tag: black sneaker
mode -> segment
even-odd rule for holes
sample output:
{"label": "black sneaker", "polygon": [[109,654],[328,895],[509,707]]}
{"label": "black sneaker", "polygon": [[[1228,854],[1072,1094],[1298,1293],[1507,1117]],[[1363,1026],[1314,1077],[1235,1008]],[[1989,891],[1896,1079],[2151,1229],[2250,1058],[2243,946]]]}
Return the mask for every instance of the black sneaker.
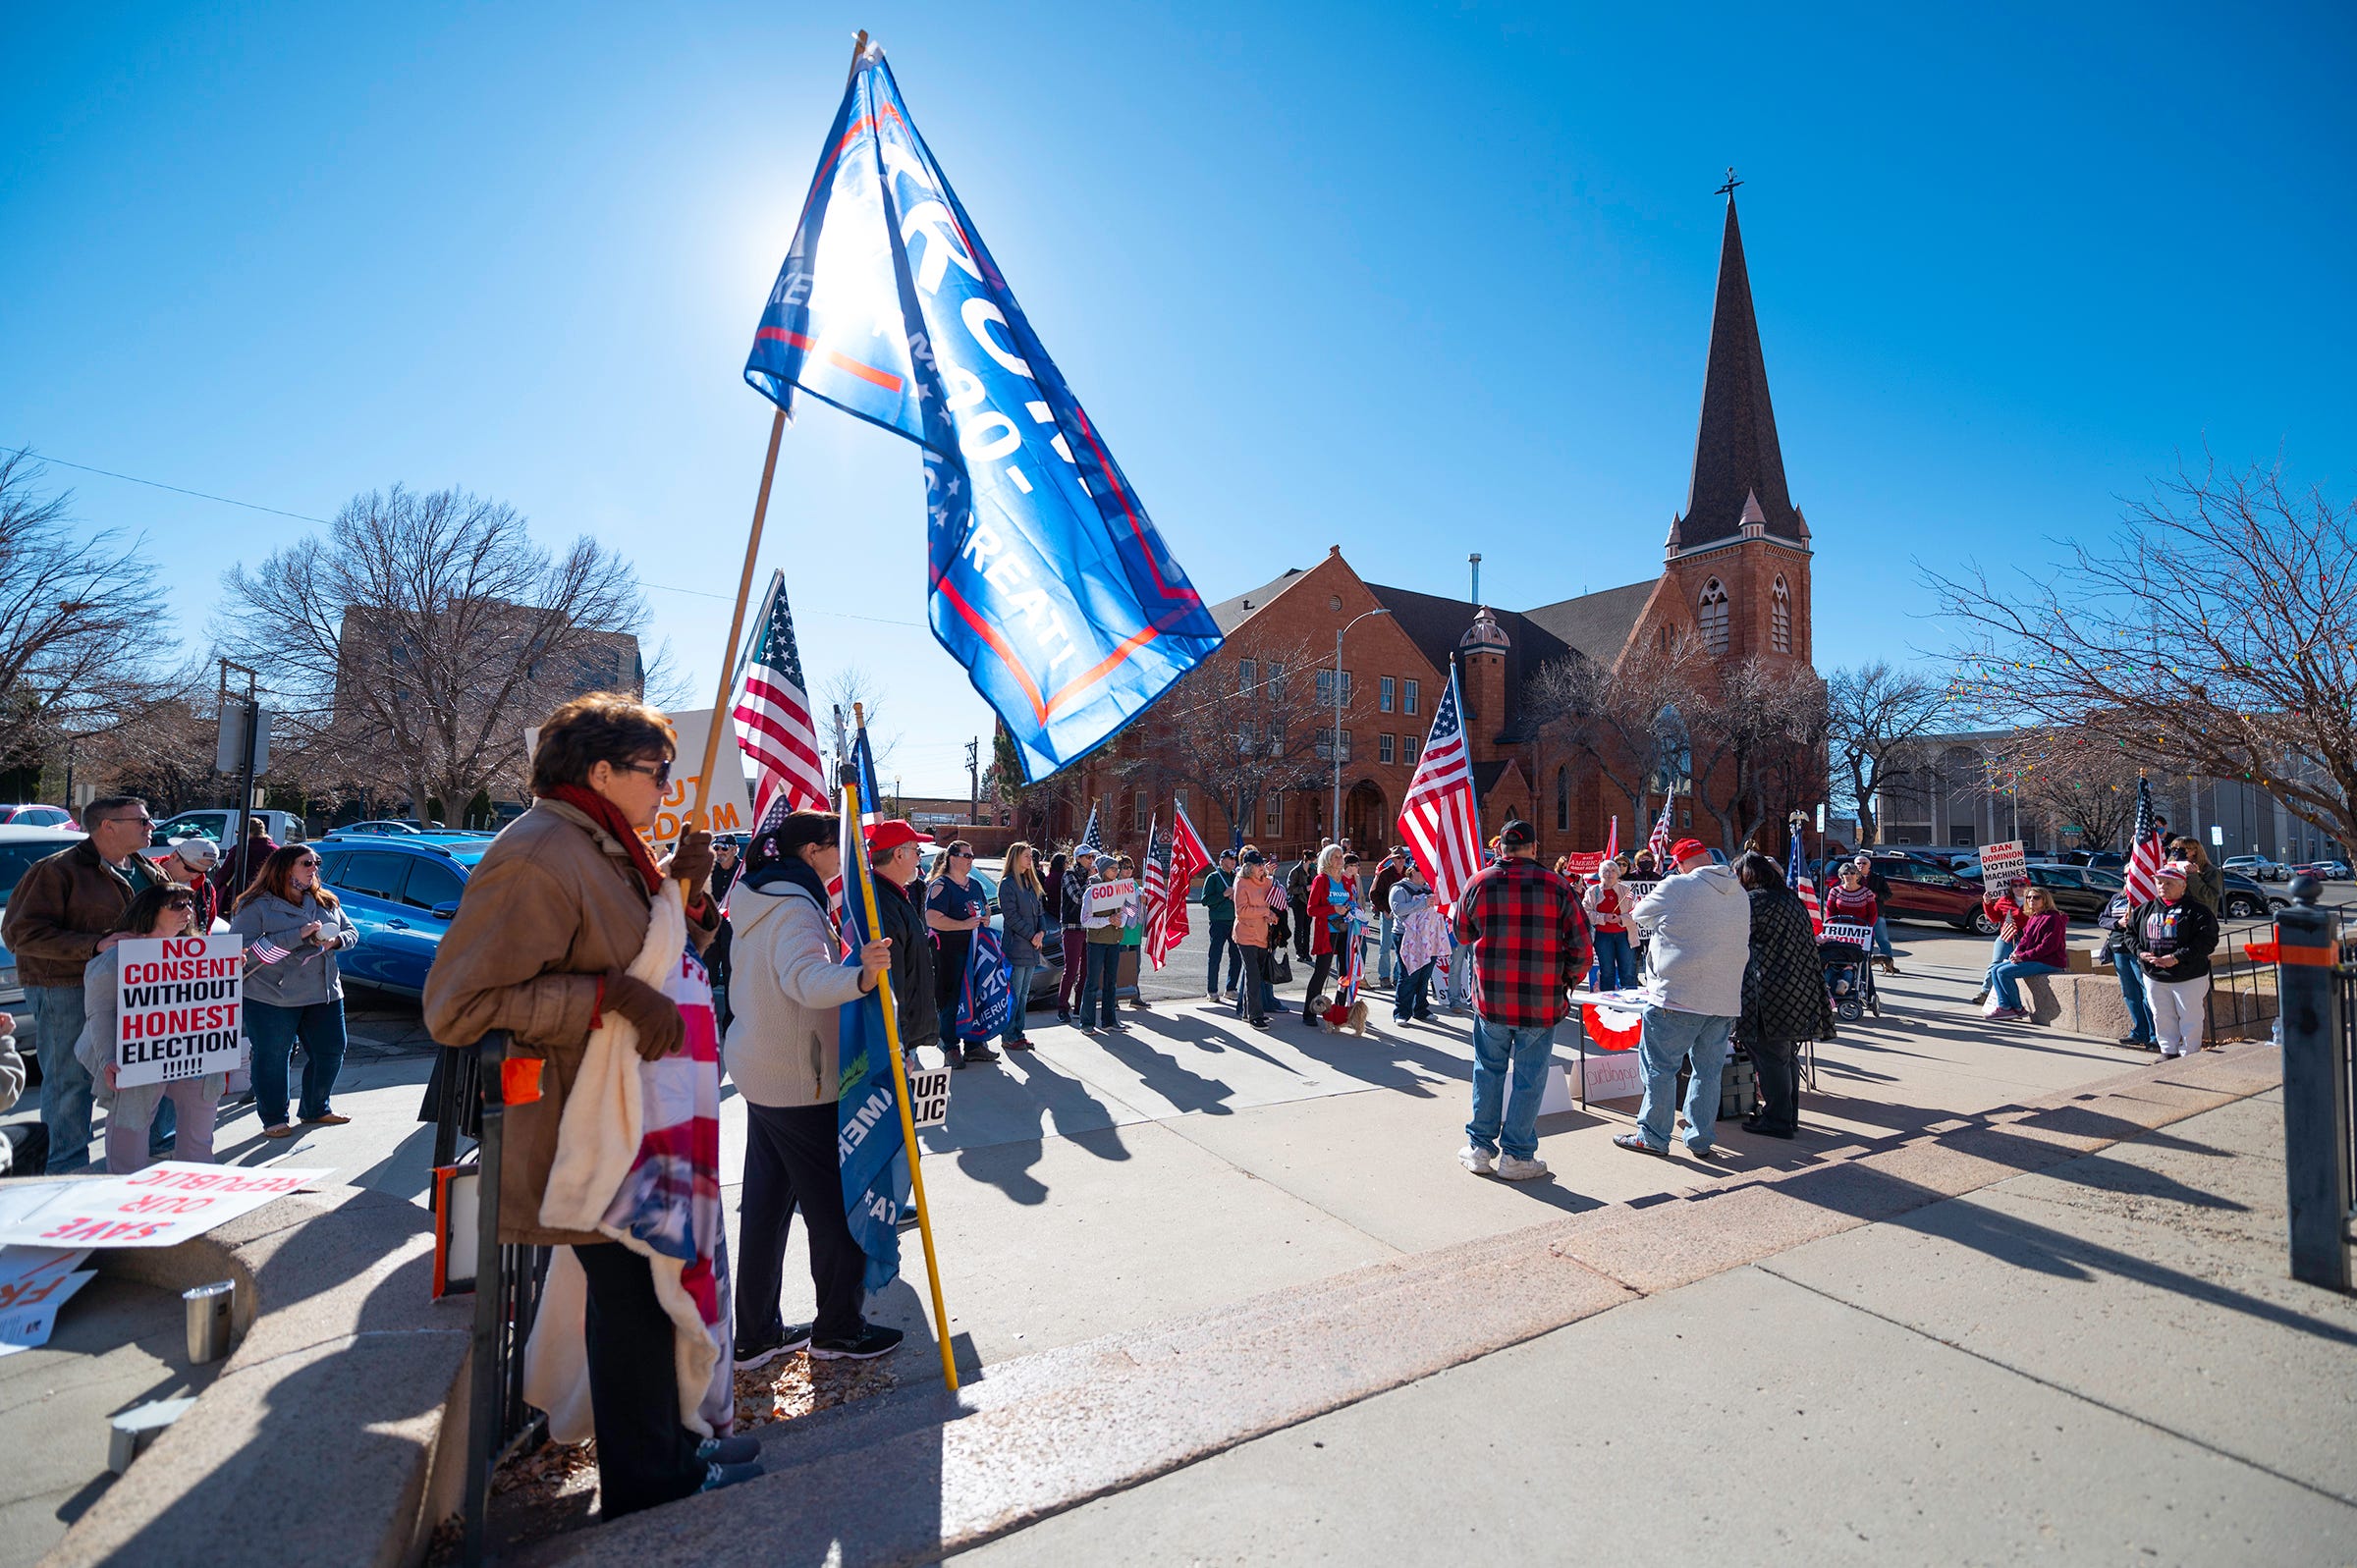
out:
{"label": "black sneaker", "polygon": [[967,1065],[1000,1061],[1002,1058],[1000,1054],[989,1049],[987,1045],[979,1044],[969,1044],[962,1051],[962,1063]]}
{"label": "black sneaker", "polygon": [[705,1478],[697,1490],[708,1492],[758,1478],[766,1473],[759,1463],[713,1463],[708,1466]]}
{"label": "black sneaker", "polygon": [[812,1341],[810,1353],[816,1360],[867,1360],[881,1358],[899,1348],[904,1336],[902,1330],[870,1324],[856,1337],[820,1339]]}
{"label": "black sneaker", "polygon": [[759,1457],[762,1448],[759,1439],[748,1434],[705,1439],[698,1446],[697,1461],[710,1465],[737,1466],[753,1464]]}
{"label": "black sneaker", "polygon": [[758,1368],[784,1355],[802,1350],[810,1344],[812,1328],[809,1323],[783,1326],[767,1333],[748,1338],[740,1338],[735,1344],[735,1365],[740,1369]]}

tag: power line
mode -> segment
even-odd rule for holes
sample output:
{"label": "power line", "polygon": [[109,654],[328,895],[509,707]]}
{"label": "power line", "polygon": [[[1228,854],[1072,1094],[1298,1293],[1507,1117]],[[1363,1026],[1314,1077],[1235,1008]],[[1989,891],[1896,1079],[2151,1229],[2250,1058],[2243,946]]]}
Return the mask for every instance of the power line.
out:
{"label": "power line", "polygon": [[[268,506],[216,495],[43,455],[36,457],[29,446],[17,449],[17,456],[46,464],[53,464],[208,501],[332,527],[332,520]],[[823,617],[924,629],[919,622],[821,610],[805,612]],[[725,601],[734,600],[732,595],[644,581],[640,586],[661,591]]]}

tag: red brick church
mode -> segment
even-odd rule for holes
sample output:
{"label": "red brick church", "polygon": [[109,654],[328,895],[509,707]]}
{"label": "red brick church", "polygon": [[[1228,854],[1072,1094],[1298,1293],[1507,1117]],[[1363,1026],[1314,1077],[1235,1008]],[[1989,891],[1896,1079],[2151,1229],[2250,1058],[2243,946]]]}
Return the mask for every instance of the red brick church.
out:
{"label": "red brick church", "polygon": [[[1335,545],[1309,569],[1296,568],[1213,607],[1228,643],[1106,748],[1028,791],[1017,822],[1059,845],[1075,838],[1092,805],[1103,811],[1107,838],[1135,844],[1153,811],[1167,822],[1174,793],[1214,847],[1243,839],[1289,856],[1337,836],[1333,743],[1337,631],[1342,631],[1340,834],[1361,847],[1397,841],[1396,820],[1453,655],[1460,665],[1468,736],[1486,831],[1519,816],[1539,827],[1543,855],[1604,846],[1608,816],[1618,815],[1623,848],[1641,845],[1651,821],[1565,746],[1549,744],[1522,713],[1524,680],[1550,662],[1570,656],[1613,664],[1684,635],[1720,661],[1755,656],[1806,666],[1811,658],[1810,530],[1786,486],[1734,205],[1729,193],[1689,498],[1669,528],[1664,572],[1656,578],[1520,610],[1365,581]],[[1698,810],[1681,794],[1672,820],[1693,828]]]}

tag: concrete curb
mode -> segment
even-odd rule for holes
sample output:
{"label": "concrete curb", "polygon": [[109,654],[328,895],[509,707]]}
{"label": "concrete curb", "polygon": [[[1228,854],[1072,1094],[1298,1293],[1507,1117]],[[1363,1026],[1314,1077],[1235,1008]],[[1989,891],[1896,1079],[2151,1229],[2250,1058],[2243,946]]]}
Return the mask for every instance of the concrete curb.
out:
{"label": "concrete curb", "polygon": [[211,1386],[75,1524],[43,1562],[60,1566],[113,1562],[219,1564],[273,1558],[307,1564],[396,1565],[420,1561],[433,1523],[456,1508],[464,1465],[465,1373],[470,1342],[467,1301],[431,1302],[432,1218],[418,1207],[366,1189],[333,1187],[285,1197],[179,1247],[101,1252],[101,1268],[170,1289],[230,1278],[237,1283],[236,1320],[244,1337]]}
{"label": "concrete curb", "polygon": [[650,1560],[761,1564],[803,1559],[850,1565],[924,1564],[1233,1446],[1631,1301],[2068,1160],[2275,1087],[2280,1054],[2246,1046],[2188,1060],[2146,1064],[2076,1091],[1968,1118],[1955,1128],[1829,1164],[1734,1177],[1634,1207],[1621,1205],[1359,1270],[1174,1322],[995,1366],[957,1397],[921,1386],[813,1416],[776,1435],[764,1479],[545,1543],[521,1560],[635,1568]]}

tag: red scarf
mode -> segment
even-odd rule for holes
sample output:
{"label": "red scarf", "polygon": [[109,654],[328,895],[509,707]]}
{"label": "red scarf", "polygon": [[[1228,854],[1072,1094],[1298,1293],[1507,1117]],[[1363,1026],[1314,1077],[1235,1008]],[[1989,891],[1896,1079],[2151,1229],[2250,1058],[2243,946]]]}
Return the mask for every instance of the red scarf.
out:
{"label": "red scarf", "polygon": [[651,895],[661,889],[663,878],[643,840],[612,802],[585,786],[568,784],[556,786],[547,797],[569,805],[579,811],[627,847]]}

